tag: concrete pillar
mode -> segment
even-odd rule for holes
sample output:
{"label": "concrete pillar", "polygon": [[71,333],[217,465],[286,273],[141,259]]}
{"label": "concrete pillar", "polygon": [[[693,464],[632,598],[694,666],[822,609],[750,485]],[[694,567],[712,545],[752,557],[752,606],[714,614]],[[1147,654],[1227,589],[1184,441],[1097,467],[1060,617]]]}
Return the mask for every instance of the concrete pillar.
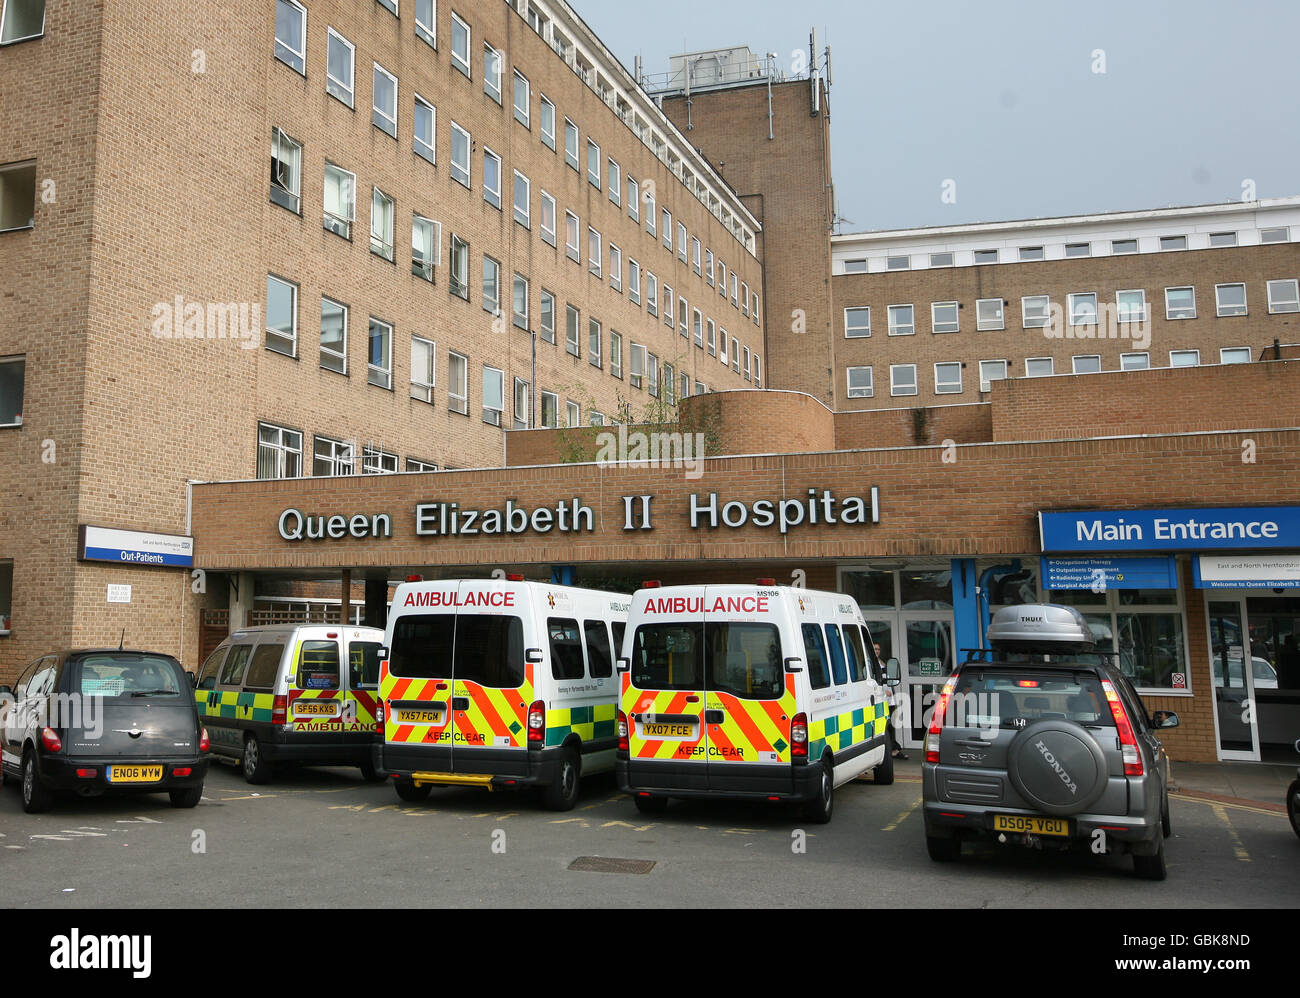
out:
{"label": "concrete pillar", "polygon": [[388,611],[388,582],[386,578],[374,578],[368,577],[365,581],[365,608],[363,621],[366,626],[382,628],[386,627]]}
{"label": "concrete pillar", "polygon": [[254,606],[255,586],[254,575],[250,572],[239,572],[228,575],[228,594],[229,628],[232,632],[248,624],[249,614]]}

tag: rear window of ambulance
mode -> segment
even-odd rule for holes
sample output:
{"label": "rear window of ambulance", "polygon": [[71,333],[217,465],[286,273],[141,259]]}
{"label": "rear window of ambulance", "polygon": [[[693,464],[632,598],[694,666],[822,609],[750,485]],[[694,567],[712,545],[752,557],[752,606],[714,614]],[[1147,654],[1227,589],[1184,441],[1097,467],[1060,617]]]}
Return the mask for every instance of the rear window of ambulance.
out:
{"label": "rear window of ambulance", "polygon": [[1095,675],[1080,673],[972,669],[968,667],[960,673],[954,692],[954,702],[965,717],[948,717],[957,726],[1017,728],[1042,720],[1068,720],[1083,724],[1114,726],[1114,721],[1106,701],[1104,691]]}
{"label": "rear window of ambulance", "polygon": [[[319,690],[324,689],[339,689],[341,685],[339,679],[339,650],[337,642],[333,640],[305,640],[301,646],[297,683],[299,689]],[[253,685],[251,678],[257,667],[256,655],[254,665],[250,669],[250,679],[247,685]],[[258,654],[262,653],[263,649],[259,647]]]}
{"label": "rear window of ambulance", "polygon": [[649,624],[638,627],[634,635],[631,668],[633,684],[643,690],[709,690],[729,693],[745,699],[779,699],[783,692],[783,668],[778,628],[774,624],[739,622],[679,622]]}
{"label": "rear window of ambulance", "polygon": [[514,689],[522,685],[525,675],[522,620],[516,616],[468,613],[403,615],[395,623],[389,663],[390,674],[410,678],[452,678],[475,682],[483,686]]}
{"label": "rear window of ambulance", "polygon": [[452,657],[456,620],[456,614],[410,614],[400,616],[395,623],[389,662],[389,671],[394,676],[410,678],[450,678],[452,673]]}
{"label": "rear window of ambulance", "polygon": [[633,636],[631,659],[631,677],[633,685],[641,689],[654,690],[703,690],[704,675],[703,662],[703,622],[678,622],[645,624],[638,626]]}

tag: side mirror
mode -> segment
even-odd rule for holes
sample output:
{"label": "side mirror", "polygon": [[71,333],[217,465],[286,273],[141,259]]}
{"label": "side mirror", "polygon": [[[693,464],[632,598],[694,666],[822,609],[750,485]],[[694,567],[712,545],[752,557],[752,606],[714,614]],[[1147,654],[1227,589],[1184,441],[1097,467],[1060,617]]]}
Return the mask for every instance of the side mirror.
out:
{"label": "side mirror", "polygon": [[886,661],[886,680],[887,684],[893,686],[898,685],[901,681],[901,668],[898,658],[892,657]]}
{"label": "side mirror", "polygon": [[1152,726],[1158,729],[1162,729],[1178,727],[1180,723],[1179,718],[1176,712],[1165,710],[1156,710],[1152,716]]}
{"label": "side mirror", "polygon": [[793,673],[803,672],[801,664],[802,660],[796,656],[792,656],[784,658],[784,667],[786,672]]}
{"label": "side mirror", "polygon": [[630,671],[630,659],[621,657],[617,659],[616,668],[619,673],[624,673]]}
{"label": "side mirror", "polygon": [[382,661],[389,658],[389,649],[386,647],[382,647],[377,650],[377,658]]}

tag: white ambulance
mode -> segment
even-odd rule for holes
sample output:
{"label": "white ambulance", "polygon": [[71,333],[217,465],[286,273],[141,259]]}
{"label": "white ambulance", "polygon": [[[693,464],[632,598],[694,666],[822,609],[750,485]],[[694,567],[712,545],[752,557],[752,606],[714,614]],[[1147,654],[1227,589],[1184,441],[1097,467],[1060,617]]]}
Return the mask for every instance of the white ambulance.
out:
{"label": "white ambulance", "polygon": [[504,579],[417,582],[400,585],[393,596],[386,632],[387,655],[380,663],[380,691],[384,736],[376,748],[376,766],[394,776],[398,797],[409,802],[425,799],[433,786],[540,787],[545,804],[553,810],[570,810],[578,798],[579,778],[614,767],[617,680],[613,667],[629,608],[627,595],[525,581],[513,575]]}
{"label": "white ambulance", "polygon": [[855,600],[842,594],[768,585],[764,579],[759,585],[649,586],[633,594],[626,638],[618,665],[621,679],[616,770],[620,789],[632,795],[640,811],[660,812],[672,797],[712,797],[804,802],[805,817],[818,823],[831,820],[834,788],[871,769],[876,783],[893,783],[893,761],[887,750],[888,690],[875,678],[880,675],[870,635]]}

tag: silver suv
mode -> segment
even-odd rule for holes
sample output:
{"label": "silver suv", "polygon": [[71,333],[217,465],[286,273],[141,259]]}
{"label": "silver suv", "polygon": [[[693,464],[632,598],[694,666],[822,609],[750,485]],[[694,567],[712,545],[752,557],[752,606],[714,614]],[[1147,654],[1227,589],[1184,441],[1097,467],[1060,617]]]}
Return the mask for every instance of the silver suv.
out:
{"label": "silver suv", "polygon": [[1137,876],[1158,880],[1165,879],[1164,838],[1170,834],[1167,758],[1156,731],[1179,725],[1177,714],[1165,710],[1149,715],[1127,676],[1118,669],[1111,652],[1097,649],[1086,621],[1076,609],[1050,604],[1031,604],[1000,609],[988,630],[990,651],[974,652],[947,681],[928,727],[923,768],[924,823],[930,857],[939,862],[958,860],[964,839],[982,838],[1037,848],[1090,848],[1094,852],[1131,854]]}

